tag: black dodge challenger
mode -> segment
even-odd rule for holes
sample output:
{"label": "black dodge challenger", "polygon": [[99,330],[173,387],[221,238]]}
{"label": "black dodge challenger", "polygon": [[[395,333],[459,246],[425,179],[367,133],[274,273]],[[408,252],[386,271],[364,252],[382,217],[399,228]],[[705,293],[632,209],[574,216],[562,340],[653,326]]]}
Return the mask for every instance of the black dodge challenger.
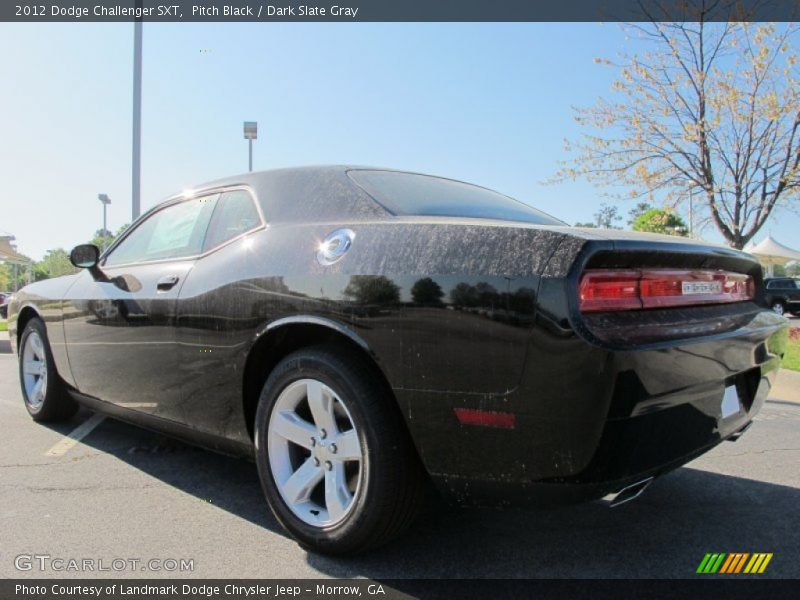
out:
{"label": "black dodge challenger", "polygon": [[787,322],[766,307],[760,265],[746,253],[679,238],[575,228],[499,193],[458,181],[398,171],[348,167],[280,169],[211,183],[169,199],[143,215],[101,257],[96,246],[77,246],[70,257],[80,273],[27,286],[10,303],[10,338],[17,351],[23,399],[34,421],[68,420],[80,405],[226,453],[254,456],[266,497],[276,517],[303,545],[327,553],[355,553],[391,539],[412,522],[429,482],[458,502],[558,504],[609,496],[616,503],[636,497],[652,479],[743,433],[766,399],[786,344]]}

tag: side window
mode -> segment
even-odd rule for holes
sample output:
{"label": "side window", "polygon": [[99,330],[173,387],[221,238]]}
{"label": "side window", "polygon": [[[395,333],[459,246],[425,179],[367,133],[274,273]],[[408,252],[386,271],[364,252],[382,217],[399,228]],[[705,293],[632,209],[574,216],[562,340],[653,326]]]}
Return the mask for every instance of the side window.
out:
{"label": "side window", "polygon": [[104,265],[109,266],[138,262],[188,257],[202,253],[203,240],[216,205],[219,199],[219,194],[212,194],[174,204],[156,212],[141,223],[117,246],[105,260]]}
{"label": "side window", "polygon": [[222,193],[210,222],[203,246],[204,252],[212,249],[236,237],[261,225],[261,220],[253,198],[246,190],[234,190]]}
{"label": "side window", "polygon": [[770,281],[767,285],[767,289],[776,289],[778,286],[778,282],[774,281]]}

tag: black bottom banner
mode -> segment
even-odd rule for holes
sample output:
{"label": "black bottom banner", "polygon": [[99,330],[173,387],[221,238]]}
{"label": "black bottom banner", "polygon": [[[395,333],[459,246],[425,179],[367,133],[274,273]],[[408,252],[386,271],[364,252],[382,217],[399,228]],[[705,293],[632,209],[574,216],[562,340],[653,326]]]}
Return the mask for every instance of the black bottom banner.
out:
{"label": "black bottom banner", "polygon": [[187,599],[272,600],[348,600],[358,598],[369,598],[390,600],[413,598],[558,598],[562,600],[577,598],[605,599],[635,597],[639,600],[654,598],[757,598],[767,594],[776,598],[793,596],[798,591],[798,580],[738,580],[719,579],[666,580],[498,580],[398,579],[376,580],[365,579],[207,580],[198,579],[178,580],[164,579],[132,580],[77,579],[73,580],[37,579],[0,580],[0,597],[4,600],[16,599],[45,600],[182,600]]}

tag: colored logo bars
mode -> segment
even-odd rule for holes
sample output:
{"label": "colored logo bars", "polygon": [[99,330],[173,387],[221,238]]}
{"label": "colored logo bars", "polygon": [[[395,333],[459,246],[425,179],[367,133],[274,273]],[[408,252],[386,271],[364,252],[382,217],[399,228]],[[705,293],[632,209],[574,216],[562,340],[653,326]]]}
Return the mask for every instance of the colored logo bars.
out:
{"label": "colored logo bars", "polygon": [[774,553],[707,553],[698,567],[696,573],[701,574],[737,574],[741,573],[750,574],[757,574],[764,573]]}

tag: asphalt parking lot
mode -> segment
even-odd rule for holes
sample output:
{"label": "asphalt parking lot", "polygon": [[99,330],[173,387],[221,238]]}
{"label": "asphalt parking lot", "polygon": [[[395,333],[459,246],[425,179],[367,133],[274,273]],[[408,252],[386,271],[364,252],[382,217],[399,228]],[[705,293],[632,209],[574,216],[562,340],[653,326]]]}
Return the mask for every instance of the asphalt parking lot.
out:
{"label": "asphalt parking lot", "polygon": [[800,376],[784,375],[751,430],[739,442],[722,444],[712,452],[660,480],[635,502],[611,510],[600,502],[550,511],[514,510],[440,509],[425,515],[403,539],[369,555],[347,559],[332,559],[305,552],[283,533],[263,502],[254,464],[198,449],[107,418],[72,448],[63,444],[64,437],[93,416],[82,410],[71,422],[54,426],[37,425],[28,418],[18,390],[16,358],[7,352],[7,343],[0,339],[0,532],[0,577],[109,576],[109,572],[73,574],[52,570],[19,571],[14,558],[23,555],[102,560],[192,559],[192,572],[121,571],[117,576],[258,577],[479,578],[490,577],[691,577],[706,552],[774,552],[774,557],[763,577],[800,578],[800,404],[791,400]]}

